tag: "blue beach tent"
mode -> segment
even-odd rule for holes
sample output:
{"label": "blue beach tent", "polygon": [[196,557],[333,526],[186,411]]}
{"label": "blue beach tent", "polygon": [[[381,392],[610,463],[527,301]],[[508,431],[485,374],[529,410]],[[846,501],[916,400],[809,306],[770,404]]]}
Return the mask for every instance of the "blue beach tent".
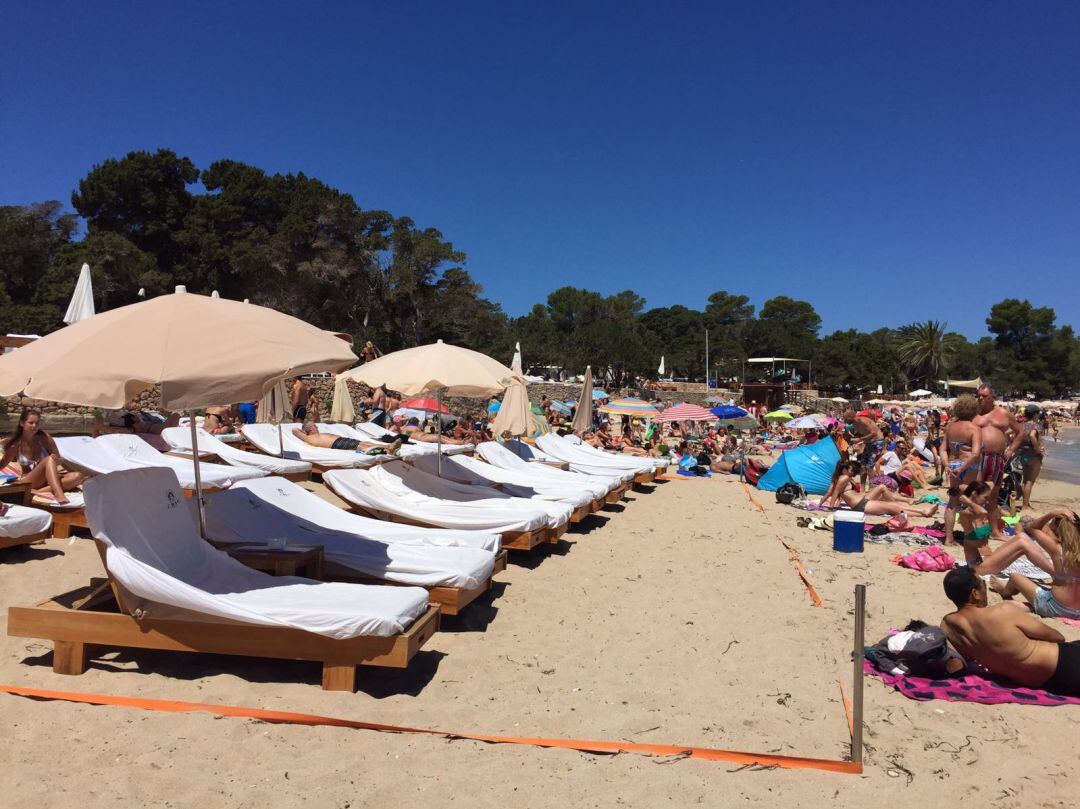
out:
{"label": "blue beach tent", "polygon": [[841,457],[832,438],[826,438],[813,444],[784,451],[777,462],[768,470],[758,483],[758,489],[766,491],[775,491],[788,482],[798,483],[810,494],[823,495],[828,491],[835,468]]}

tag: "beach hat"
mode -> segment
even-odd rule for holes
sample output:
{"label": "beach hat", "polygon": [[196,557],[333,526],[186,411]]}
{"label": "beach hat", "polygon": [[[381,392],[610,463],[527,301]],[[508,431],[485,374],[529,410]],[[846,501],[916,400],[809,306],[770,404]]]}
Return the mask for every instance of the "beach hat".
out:
{"label": "beach hat", "polygon": [[912,480],[913,476],[910,470],[905,469],[898,472],[898,477],[908,480]]}

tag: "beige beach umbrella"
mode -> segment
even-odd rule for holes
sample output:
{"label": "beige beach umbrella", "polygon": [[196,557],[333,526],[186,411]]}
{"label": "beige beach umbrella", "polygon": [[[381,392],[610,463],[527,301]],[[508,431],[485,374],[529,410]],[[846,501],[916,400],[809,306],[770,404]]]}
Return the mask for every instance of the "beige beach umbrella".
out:
{"label": "beige beach umbrella", "polygon": [[350,423],[355,421],[356,417],[351,394],[349,390],[347,379],[339,375],[335,381],[330,418],[332,422],[343,422]]}
{"label": "beige beach umbrella", "polygon": [[507,387],[500,406],[491,425],[492,433],[498,437],[507,433],[516,437],[529,434],[531,430],[530,414],[531,408],[527,387],[523,380],[517,379],[511,385]]}
{"label": "beige beach umbrella", "polygon": [[[473,397],[487,397],[501,392],[514,382],[514,371],[490,357],[479,352],[445,343],[440,339],[436,343],[393,352],[351,369],[339,376],[362,382],[373,388],[381,386],[409,397],[429,396],[435,394],[441,409],[442,395]],[[438,461],[440,474],[442,459],[441,427],[438,434]]]}
{"label": "beige beach umbrella", "polygon": [[586,370],[583,386],[575,411],[572,427],[574,433],[580,435],[592,428],[593,420],[593,379],[590,364]]}
{"label": "beige beach umbrella", "polygon": [[836,403],[846,404],[849,400],[843,397],[839,396],[834,396],[829,401]]}
{"label": "beige beach umbrella", "polygon": [[[21,394],[31,398],[85,406],[118,409],[147,387],[159,385],[162,409],[178,411],[259,399],[280,380],[312,371],[342,369],[358,359],[344,342],[331,334],[295,318],[267,308],[187,293],[182,286],[174,293],[94,315],[0,357],[0,396]],[[193,457],[198,458],[195,418],[191,418]],[[200,530],[204,529],[201,498],[197,497]],[[195,460],[196,488],[201,489],[200,468]]]}
{"label": "beige beach umbrella", "polygon": [[284,380],[279,380],[274,386],[269,389],[263,397],[259,400],[256,413],[256,422],[261,423],[279,423],[283,421],[290,415],[289,410],[290,397]]}

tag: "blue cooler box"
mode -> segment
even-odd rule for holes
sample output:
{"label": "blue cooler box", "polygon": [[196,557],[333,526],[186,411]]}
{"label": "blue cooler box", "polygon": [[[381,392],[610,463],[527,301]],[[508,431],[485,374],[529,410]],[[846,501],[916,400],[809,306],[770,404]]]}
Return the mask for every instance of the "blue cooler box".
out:
{"label": "blue cooler box", "polygon": [[834,524],[834,536],[833,547],[835,551],[844,553],[863,552],[864,548],[864,525],[865,513],[843,510],[835,512],[833,516]]}

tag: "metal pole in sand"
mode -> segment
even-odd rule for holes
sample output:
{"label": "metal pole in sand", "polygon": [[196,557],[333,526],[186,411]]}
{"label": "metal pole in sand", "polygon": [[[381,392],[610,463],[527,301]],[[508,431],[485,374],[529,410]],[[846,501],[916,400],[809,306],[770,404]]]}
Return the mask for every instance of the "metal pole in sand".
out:
{"label": "metal pole in sand", "polygon": [[855,615],[853,661],[853,714],[851,756],[853,762],[861,764],[863,760],[863,697],[864,675],[863,666],[865,642],[865,608],[866,588],[865,584],[856,584],[855,589]]}
{"label": "metal pole in sand", "polygon": [[195,413],[192,409],[189,413],[190,438],[191,440],[195,488],[194,495],[196,502],[197,519],[200,537],[206,538],[206,532],[202,498],[201,466],[199,456],[197,429]]}

